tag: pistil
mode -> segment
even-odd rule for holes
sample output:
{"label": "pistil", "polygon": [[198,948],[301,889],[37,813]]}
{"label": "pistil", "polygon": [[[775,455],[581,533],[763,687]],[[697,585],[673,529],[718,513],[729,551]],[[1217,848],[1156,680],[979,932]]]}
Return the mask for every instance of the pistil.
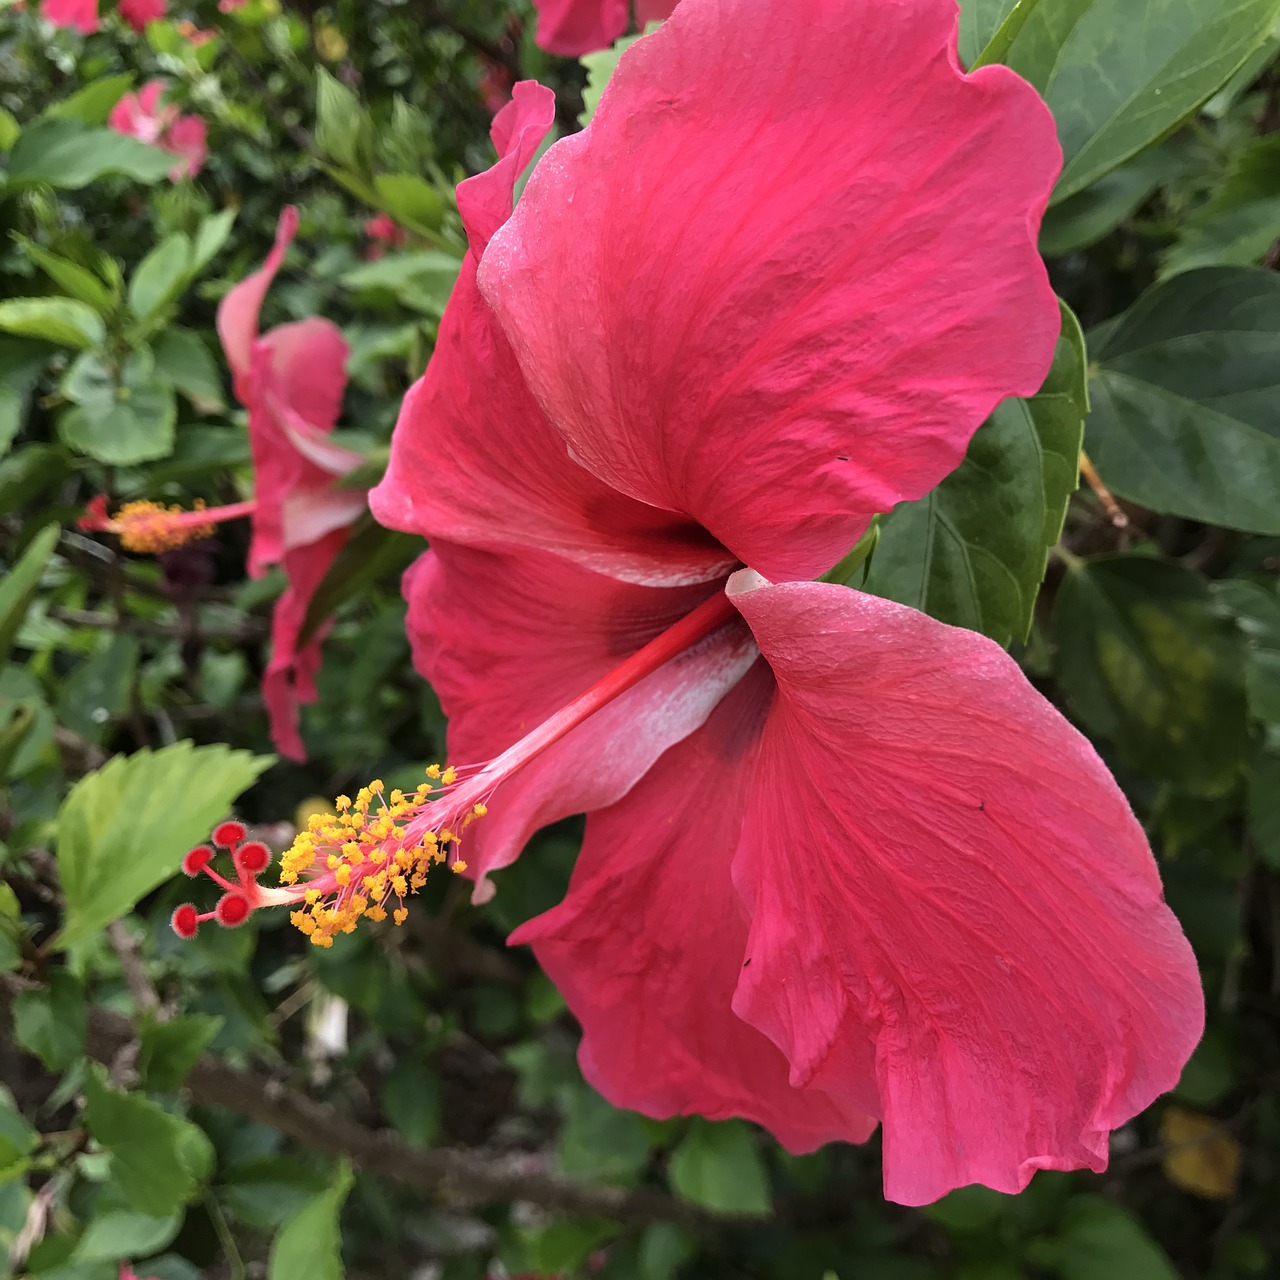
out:
{"label": "pistil", "polygon": [[208,509],[199,500],[190,512],[177,505],[166,506],[147,500],[138,500],[124,504],[113,516],[108,516],[106,496],[100,495],[90,501],[83,516],[77,522],[79,528],[86,531],[104,531],[116,534],[126,550],[142,554],[152,554],[173,549],[210,536],[218,523],[252,515],[257,507],[253,500]]}
{"label": "pistil", "polygon": [[708,599],[486,765],[461,770],[430,765],[425,780],[412,793],[387,789],[376,779],[352,797],[338,796],[334,813],[314,816],[282,857],[279,888],[263,888],[256,881],[270,860],[264,845],[247,840],[241,823],[223,823],[214,832],[213,843],[228,851],[237,876],[233,882],[212,868],[213,849],[200,845],[185,856],[182,869],[190,875],[206,874],[224,891],[214,910],[202,914],[186,903],[172,915],[173,929],[184,938],[194,937],[200,924],[210,920],[229,928],[243,923],[255,909],[277,906],[291,907],[291,920],[315,945],[329,947],[337,933],[350,933],[363,916],[380,922],[390,913],[397,926],[407,918],[406,898],[422,889],[432,868],[447,864],[455,874],[468,870],[461,851],[466,831],[488,812],[489,802],[500,785],[597,712],[668,662],[735,619],[738,614],[722,590]]}

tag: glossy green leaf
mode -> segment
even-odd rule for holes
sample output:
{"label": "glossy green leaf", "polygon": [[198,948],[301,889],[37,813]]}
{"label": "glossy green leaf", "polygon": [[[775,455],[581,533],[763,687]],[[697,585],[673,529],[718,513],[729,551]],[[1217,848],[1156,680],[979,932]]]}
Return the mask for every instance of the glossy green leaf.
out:
{"label": "glossy green leaf", "polygon": [[711,1122],[693,1119],[688,1133],[673,1152],[668,1172],[672,1188],[682,1197],[714,1212],[737,1215],[763,1216],[770,1211],[771,1203],[767,1175],[749,1129],[739,1121]]}
{"label": "glossy green leaf", "polygon": [[192,1014],[173,1018],[165,1022],[148,1021],[141,1029],[138,1068],[143,1083],[147,1089],[162,1093],[178,1089],[224,1023],[223,1017],[205,1014]]}
{"label": "glossy green leaf", "polygon": [[174,233],[163,240],[146,254],[135,270],[129,282],[128,297],[130,309],[139,320],[151,319],[177,297],[187,280],[191,268],[192,254],[191,242],[182,233]]}
{"label": "glossy green leaf", "polygon": [[23,425],[26,417],[28,397],[49,361],[50,349],[44,343],[20,338],[0,338],[0,455],[7,451]]}
{"label": "glossy green leaf", "polygon": [[962,465],[923,500],[898,506],[883,522],[863,589],[921,610],[945,622],[981,631],[1004,645],[1027,635],[1049,548],[1058,540],[1069,497],[1078,484],[1078,456],[1085,409],[1084,343],[1074,316],[1063,306],[1064,328],[1052,369],[1041,392],[1027,400],[1006,400],[974,436]]}
{"label": "glossy green leaf", "polygon": [[202,220],[193,241],[191,260],[191,271],[193,275],[199,274],[216,256],[229,237],[238,213],[237,208],[231,207],[216,214],[208,216]]}
{"label": "glossy green leaf", "polygon": [[8,158],[9,191],[42,183],[65,189],[79,189],[108,174],[120,174],[145,183],[153,183],[166,178],[175,161],[169,153],[107,128],[91,128],[73,120],[46,119],[24,129]]}
{"label": "glossy green leaf", "polygon": [[40,266],[51,279],[71,296],[85,303],[100,314],[106,315],[113,307],[116,300],[111,291],[95,273],[78,263],[48,250],[25,237],[15,237],[23,252]]}
{"label": "glossy green leaf", "polygon": [[558,1136],[556,1158],[559,1171],[571,1177],[602,1182],[633,1183],[649,1161],[650,1143],[641,1118],[632,1112],[615,1109],[592,1090],[580,1085],[566,1092],[564,1099],[565,1123]]}
{"label": "glossy green leaf", "polygon": [[960,7],[958,39],[960,61],[965,67],[971,66],[978,55],[988,44],[1016,4],[1018,0],[961,0]]}
{"label": "glossy green leaf", "polygon": [[9,299],[0,303],[0,330],[20,336],[41,339],[65,346],[87,348],[101,343],[107,335],[102,320],[92,307],[78,300],[64,297],[50,296]]}
{"label": "glossy green leaf", "polygon": [[1267,724],[1280,726],[1280,594],[1274,582],[1262,583],[1245,580],[1225,580],[1213,584],[1214,595],[1234,616],[1245,641],[1247,660],[1245,676],[1249,706],[1252,716]]}
{"label": "glossy green leaf", "polygon": [[20,135],[21,129],[15,117],[8,111],[0,107],[0,153],[6,153],[11,150]]}
{"label": "glossy green leaf", "polygon": [[109,1209],[95,1215],[89,1220],[72,1256],[76,1262],[113,1261],[145,1257],[165,1247],[176,1237],[183,1217],[178,1213],[157,1216],[124,1209]]}
{"label": "glossy green leaf", "polygon": [[19,629],[34,598],[42,575],[60,538],[60,528],[56,525],[48,525],[39,531],[31,540],[17,562],[0,577],[0,665],[7,661]]}
{"label": "glossy green leaf", "polygon": [[367,173],[372,166],[372,125],[358,98],[353,92],[322,68],[317,68],[316,118],[316,140],[322,152],[338,164],[359,174]]}
{"label": "glossy green leaf", "polygon": [[309,1202],[287,1222],[272,1242],[268,1265],[268,1280],[299,1280],[300,1276],[312,1280],[343,1280],[344,1273],[341,1257],[340,1211],[354,1180],[345,1161],[339,1166],[333,1183]]}
{"label": "glossy green leaf", "polygon": [[161,1107],[141,1096],[117,1092],[108,1086],[105,1071],[96,1064],[90,1067],[85,1084],[85,1123],[92,1136],[112,1157],[112,1176],[122,1196],[135,1211],[154,1217],[166,1217],[192,1200],[213,1162],[209,1140],[194,1126],[164,1111]]}
{"label": "glossy green leaf", "polygon": [[582,92],[583,109],[579,116],[579,124],[585,126],[595,114],[604,90],[612,76],[622,55],[642,36],[638,35],[628,35],[617,40],[611,47],[584,55],[580,60],[587,73],[587,82]]}
{"label": "glossy green leaf", "polygon": [[364,513],[355,524],[351,535],[320,583],[309,602],[297,643],[304,646],[324,621],[333,615],[346,600],[376,581],[401,572],[421,549],[421,541],[409,535],[386,529],[376,523],[369,513]]}
{"label": "glossy green leaf", "polygon": [[1258,856],[1272,869],[1280,871],[1280,752],[1261,750],[1256,753],[1250,775],[1247,796],[1247,814],[1251,839]]}
{"label": "glossy green leaf", "polygon": [[138,664],[139,646],[135,636],[117,633],[108,643],[82,660],[62,683],[57,702],[58,720],[87,741],[100,743],[106,734],[112,716],[122,710],[127,704]]}
{"label": "glossy green leaf", "polygon": [[234,800],[272,763],[272,757],[260,757],[219,744],[197,747],[185,740],[155,752],[144,750],[130,756],[117,756],[75,784],[59,811],[56,853],[67,904],[65,926],[56,943],[64,948],[82,940],[131,909],[142,896],[177,872],[179,861],[188,848],[205,840],[214,824],[227,815]]}
{"label": "glossy green leaf", "polygon": [[95,126],[106,124],[112,109],[125,93],[132,88],[134,77],[128,73],[96,78],[77,91],[49,106],[42,114],[41,120],[58,119],[80,122],[85,125]]}
{"label": "glossy green leaf", "polygon": [[1201,794],[1221,793],[1231,785],[1241,768],[1247,743],[1243,641],[1229,616],[1217,605],[1203,579],[1182,567],[1145,556],[1115,554],[1072,565],[1063,581],[1054,608],[1055,672],[1074,712],[1091,732],[1112,741],[1130,764],[1170,783]]}
{"label": "glossy green leaf", "polygon": [[21,1176],[28,1166],[27,1158],[38,1144],[39,1134],[26,1120],[15,1105],[8,1088],[0,1087],[0,1185]]}
{"label": "glossy green leaf", "polygon": [[380,203],[396,222],[411,229],[420,229],[429,233],[439,228],[448,207],[446,200],[436,188],[415,174],[385,173],[375,176],[374,184]]}
{"label": "glossy green leaf", "polygon": [[144,348],[130,354],[119,371],[110,369],[94,354],[86,353],[74,362],[63,380],[61,391],[74,405],[60,416],[57,426],[59,436],[68,447],[105,464],[127,466],[167,456],[173,450],[177,409],[173,386],[154,371],[154,358]]}
{"label": "glossy green leaf", "polygon": [[1280,136],[1257,138],[1233,156],[1228,172],[1207,203],[1192,216],[1175,247],[1167,255],[1160,271],[1162,278],[1205,265],[1255,265],[1280,237]]}
{"label": "glossy green leaf", "polygon": [[1244,530],[1280,534],[1280,322],[1280,275],[1244,267],[1219,267],[1180,274],[1147,291],[1093,350],[1086,446],[1102,478],[1115,493],[1151,509]]}
{"label": "glossy green leaf", "polygon": [[1050,257],[1077,251],[1096,243],[1134,213],[1148,198],[1158,185],[1175,177],[1184,167],[1185,161],[1181,149],[1171,144],[1148,149],[1078,193],[1048,209],[1041,226],[1039,246],[1043,255]]}
{"label": "glossy green leaf", "polygon": [[37,1057],[52,1071],[62,1071],[83,1054],[87,1025],[84,995],[79,983],[66,970],[57,970],[50,974],[45,987],[18,992],[13,1001],[13,1018],[14,1038],[17,1044]]}
{"label": "glossy green leaf", "polygon": [[1277,11],[1273,0],[1039,0],[1010,49],[1007,63],[1040,90],[1054,115],[1064,153],[1064,167],[1053,199],[1061,200],[1083,189],[1165,134],[1221,87],[1264,40]]}
{"label": "glossy green leaf", "polygon": [[1073,1200],[1053,1246],[1051,1265],[1061,1280],[1179,1280],[1178,1274],[1165,1254],[1126,1210],[1097,1196],[1079,1196]]}
{"label": "glossy green leaf", "polygon": [[155,375],[167,382],[186,398],[197,412],[207,414],[219,412],[225,408],[222,377],[218,367],[205,344],[195,332],[170,324],[156,337],[154,345]]}

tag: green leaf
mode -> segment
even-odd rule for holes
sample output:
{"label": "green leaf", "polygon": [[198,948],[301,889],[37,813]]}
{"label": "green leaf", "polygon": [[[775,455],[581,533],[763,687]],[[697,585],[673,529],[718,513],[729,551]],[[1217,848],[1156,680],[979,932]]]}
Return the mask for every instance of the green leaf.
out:
{"label": "green leaf", "polygon": [[300,1276],[312,1280],[343,1280],[339,1215],[353,1180],[349,1166],[344,1160],[338,1168],[334,1182],[290,1219],[272,1242],[268,1266],[268,1280],[297,1280]]}
{"label": "green leaf", "polygon": [[943,621],[983,632],[1004,645],[1027,636],[1049,548],[1057,541],[1070,495],[1078,485],[1078,457],[1085,409],[1084,342],[1075,318],[1063,305],[1063,329],[1052,369],[1041,391],[1028,400],[1005,400],[975,435],[962,465],[925,499],[900,505],[883,523],[863,589],[924,611]]}
{"label": "green leaf", "polygon": [[138,1095],[119,1093],[108,1087],[105,1070],[95,1064],[90,1067],[85,1083],[85,1123],[91,1134],[112,1157],[112,1174],[122,1196],[136,1211],[154,1217],[166,1217],[192,1200],[212,1164],[212,1152],[208,1139],[197,1127],[165,1112],[160,1106]]}
{"label": "green leaf", "polygon": [[579,124],[585,127],[595,114],[606,86],[614,73],[621,56],[643,35],[628,35],[619,39],[609,48],[584,55],[580,60],[587,73],[587,82],[582,92],[583,109],[579,116]]}
{"label": "green leaf", "polygon": [[1280,398],[1280,278],[1274,273],[1242,267],[1219,267],[1184,273],[1151,288],[1106,334],[1094,351],[1086,447],[1103,480],[1115,493],[1156,511],[1260,533],[1280,534]]}
{"label": "green leaf", "polygon": [[144,1257],[163,1249],[175,1238],[182,1222],[182,1215],[178,1213],[156,1216],[123,1209],[110,1209],[95,1214],[89,1221],[72,1255],[72,1260],[78,1262],[113,1261]]}
{"label": "green leaf", "polygon": [[60,527],[52,524],[44,527],[30,541],[17,563],[0,578],[0,665],[7,661],[19,629],[34,598],[42,575],[60,538]]}
{"label": "green leaf", "polygon": [[1007,64],[1040,90],[1053,113],[1064,153],[1064,166],[1053,200],[1061,200],[1080,191],[1164,135],[1220,88],[1264,40],[1276,13],[1275,0],[1149,0],[1139,5],[1130,0],[1040,0],[1022,27],[1008,55]]}
{"label": "green leaf", "polygon": [[106,124],[113,107],[133,86],[133,76],[127,73],[97,78],[76,92],[46,108],[40,118],[69,120],[92,126]]}
{"label": "green leaf", "polygon": [[222,379],[217,365],[200,337],[191,330],[172,325],[165,327],[154,344],[155,373],[188,399],[197,413],[210,414],[225,410]]}
{"label": "green leaf", "polygon": [[1260,137],[1232,156],[1230,167],[1208,202],[1191,217],[1181,238],[1166,257],[1160,272],[1162,278],[1203,266],[1232,264],[1247,265],[1258,263],[1280,235],[1280,136]]}
{"label": "green leaf", "polygon": [[26,504],[58,483],[67,473],[67,468],[57,448],[50,444],[34,442],[18,448],[10,456],[0,459],[0,514],[6,514]]}
{"label": "green leaf", "polygon": [[214,258],[226,242],[232,229],[238,213],[236,208],[232,207],[203,219],[197,231],[193,245],[190,271],[193,276],[198,275]]}
{"label": "green leaf", "polygon": [[438,1139],[440,1124],[441,1098],[438,1076],[424,1068],[420,1062],[406,1059],[397,1063],[387,1076],[382,1089],[382,1108],[398,1133],[409,1143],[416,1146],[428,1147]]}
{"label": "green leaf", "polygon": [[179,1088],[223,1024],[223,1017],[206,1014],[192,1014],[174,1018],[166,1022],[148,1021],[141,1030],[140,1039],[139,1071],[144,1087],[155,1092],[170,1092]]}
{"label": "green leaf", "polygon": [[1248,786],[1246,809],[1250,831],[1256,851],[1263,862],[1274,870],[1280,871],[1280,754],[1262,749],[1255,756]]}
{"label": "green leaf", "polygon": [[66,970],[56,970],[50,974],[47,987],[19,992],[13,999],[13,1023],[15,1040],[20,1046],[36,1056],[52,1071],[62,1071],[83,1054],[86,1031],[85,1002],[80,984]]}
{"label": "green leaf", "polygon": [[961,0],[959,20],[958,41],[960,60],[965,67],[971,67],[978,55],[984,50],[1017,3],[1017,0]]}
{"label": "green leaf", "polygon": [[189,276],[192,254],[191,242],[181,233],[174,233],[155,246],[141,261],[131,277],[128,290],[129,308],[139,320],[145,321],[152,318],[177,297]]}
{"label": "green leaf", "polygon": [[1038,244],[1043,255],[1050,257],[1077,251],[1095,243],[1132,215],[1148,198],[1157,186],[1177,176],[1185,164],[1181,149],[1169,143],[1147,150],[1083,190],[1047,210],[1041,228]]}
{"label": "green leaf", "polygon": [[155,373],[152,354],[144,348],[132,352],[116,375],[95,355],[87,352],[75,361],[62,381],[62,393],[76,406],[63,413],[56,424],[59,436],[68,447],[106,464],[126,466],[168,456],[173,450],[177,411],[173,386]]}
{"label": "green leaf", "polygon": [[197,747],[185,740],[155,752],[145,749],[131,756],[118,756],[74,785],[59,811],[56,854],[67,903],[66,925],[56,941],[63,948],[79,942],[130,910],[142,896],[176,873],[180,859],[189,848],[206,839],[212,826],[227,814],[233,802],[272,762],[272,757],[260,757],[219,744]]}
{"label": "green leaf", "polygon": [[19,137],[21,130],[16,118],[8,111],[0,108],[0,153],[6,153],[10,151]]}
{"label": "green leaf", "polygon": [[1263,584],[1246,580],[1226,580],[1211,584],[1215,596],[1234,616],[1245,641],[1247,656],[1245,679],[1250,712],[1257,719],[1269,725],[1280,725],[1280,594],[1274,582]]}
{"label": "green leaf", "polygon": [[315,138],[321,151],[340,165],[361,174],[368,173],[372,165],[373,153],[372,140],[373,136],[372,125],[355,94],[321,67],[316,70],[317,93],[316,102],[317,125]]}
{"label": "green leaf", "polygon": [[85,303],[100,314],[108,314],[114,307],[116,299],[96,274],[76,262],[47,250],[25,236],[15,235],[15,239],[25,254],[38,264],[59,286],[75,298]]}
{"label": "green leaf", "polygon": [[326,619],[330,618],[345,601],[381,579],[402,570],[421,549],[419,539],[381,527],[366,511],[355,523],[351,534],[309,601],[297,642],[301,647],[306,645]]}
{"label": "green leaf", "polygon": [[1072,1198],[1064,1223],[1053,1246],[1054,1268],[1063,1280],[1179,1280],[1178,1273],[1158,1245],[1148,1237],[1140,1224],[1125,1210],[1097,1196],[1082,1195]]}
{"label": "green leaf", "polygon": [[44,339],[62,345],[87,349],[104,341],[106,333],[102,320],[93,308],[78,300],[62,297],[36,297],[32,298],[18,298],[0,302],[0,329],[21,336]]}
{"label": "green leaf", "polygon": [[29,1162],[26,1158],[39,1143],[39,1134],[25,1119],[15,1105],[7,1088],[0,1087],[0,1185],[24,1174]]}
{"label": "green leaf", "polygon": [[236,1166],[218,1189],[220,1197],[240,1221],[264,1231],[274,1230],[287,1219],[296,1215],[307,1202],[322,1192],[325,1182],[313,1167],[294,1157],[266,1156],[252,1159]]}
{"label": "green leaf", "polygon": [[49,361],[50,350],[44,343],[18,338],[0,339],[0,454],[6,452],[21,429],[26,417],[27,399]]}
{"label": "green leaf", "polygon": [[745,1125],[737,1121],[715,1123],[694,1119],[688,1133],[673,1153],[669,1168],[670,1183],[678,1195],[716,1213],[761,1216],[770,1213],[771,1201],[766,1173],[759,1154]]}
{"label": "green leaf", "polygon": [[382,173],[374,177],[374,185],[381,205],[399,223],[406,227],[428,233],[438,230],[449,205],[437,189],[417,175],[398,173]]}
{"label": "green leaf", "polygon": [[110,642],[81,661],[62,684],[57,703],[58,720],[89,742],[101,743],[109,726],[111,716],[124,708],[128,701],[138,664],[139,648],[136,638],[130,635],[120,634],[111,637]]}
{"label": "green leaf", "polygon": [[1216,606],[1205,582],[1187,569],[1146,556],[1115,555],[1072,564],[1058,594],[1053,615],[1056,675],[1075,712],[1091,732],[1111,740],[1131,764],[1162,780],[1201,794],[1220,794],[1232,784],[1242,765],[1247,741],[1242,640],[1231,620]]}
{"label": "green leaf", "polygon": [[64,189],[79,189],[108,174],[120,174],[145,183],[154,183],[167,176],[174,163],[174,156],[107,128],[88,128],[72,120],[47,119],[25,128],[8,158],[9,191],[41,183]]}
{"label": "green leaf", "polygon": [[559,1170],[567,1176],[594,1181],[628,1184],[635,1181],[649,1161],[651,1144],[641,1118],[633,1112],[617,1109],[585,1086],[578,1085],[567,1090],[563,1098],[566,1119],[557,1139],[556,1160]]}

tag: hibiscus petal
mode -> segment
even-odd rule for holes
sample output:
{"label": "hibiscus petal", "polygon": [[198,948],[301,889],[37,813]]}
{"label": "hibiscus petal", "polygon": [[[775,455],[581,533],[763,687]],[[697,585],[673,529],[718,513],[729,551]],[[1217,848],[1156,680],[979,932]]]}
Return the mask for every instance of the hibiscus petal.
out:
{"label": "hibiscus petal", "polygon": [[771,1041],[731,1012],[731,998],[746,955],[748,917],[729,877],[750,786],[755,785],[759,725],[767,710],[772,683],[762,663],[722,700],[703,727],[663,756],[623,801],[590,817],[567,897],[560,905],[515,930],[510,944],[532,943],[538,960],[585,1029],[579,1056],[585,1078],[613,1103],[659,1118],[694,1113],[717,1119],[739,1116],[764,1124],[792,1151],[807,1151],[832,1140],[865,1141],[877,1122],[814,1089],[796,1090],[788,1084],[788,1062]]}
{"label": "hibiscus petal", "polygon": [[762,733],[732,876],[753,920],[733,1008],[779,1046],[792,1064],[792,1083],[861,1098],[871,1054],[884,1130],[885,1192],[890,1199],[917,1205],[971,1181],[1017,1193],[1037,1168],[1106,1167],[1108,1134],[1174,1085],[1202,1030],[1203,1004],[1194,958],[1161,893],[1159,877],[1141,828],[1092,746],[1029,685],[1011,658],[993,642],[884,600],[825,584],[768,585],[748,571],[731,578],[730,590],[779,686]]}
{"label": "hibiscus petal", "polygon": [[533,401],[503,333],[475,287],[475,261],[490,233],[510,214],[512,186],[551,120],[550,92],[525,82],[494,124],[495,143],[512,146],[492,169],[460,185],[459,198],[473,241],[443,319],[435,350],[425,375],[407,394],[395,429],[387,474],[370,495],[370,505],[381,524],[428,537],[490,548],[531,547],[557,552],[599,572],[642,583],[689,583],[721,577],[737,562],[694,523],[622,496],[574,462]]}
{"label": "hibiscus petal", "polygon": [[298,641],[310,600],[346,541],[347,532],[344,528],[286,553],[283,565],[289,584],[274,607],[271,628],[271,652],[262,683],[262,695],[269,717],[271,737],[278,750],[287,757],[301,762],[307,758],[298,727],[300,705],[316,701],[315,677],[322,663],[321,646],[331,623],[325,622],[301,648]]}
{"label": "hibiscus petal", "polygon": [[298,210],[292,206],[286,206],[280,213],[274,245],[261,268],[244,279],[225,295],[217,310],[216,325],[224,351],[237,383],[236,395],[243,403],[246,398],[238,384],[250,374],[252,347],[257,338],[262,303],[284,259],[298,227]]}
{"label": "hibiscus petal", "polygon": [[[345,449],[318,466],[311,456],[314,438],[330,431],[339,413],[346,382],[345,364],[349,349],[337,326],[322,318],[314,317],[277,327],[251,344],[249,372],[237,379],[237,392],[249,411],[249,435],[255,474],[256,514],[248,561],[249,573],[259,575],[268,564],[280,562],[287,549],[339,525],[345,512],[353,520],[365,503],[361,493],[332,494],[334,472],[329,464],[345,462],[344,473],[359,462],[359,456]],[[308,448],[298,448],[298,436],[306,436]]]}
{"label": "hibiscus petal", "polygon": [[1051,362],[1060,316],[1036,247],[1036,229],[1061,161],[1052,118],[1034,91],[1002,66],[962,76],[954,57],[956,12],[953,0],[814,0],[797,22],[793,0],[685,0],[660,30],[624,55],[589,128],[554,145],[538,164],[511,219],[494,236],[479,268],[479,287],[498,314],[536,398],[579,462],[625,494],[695,518],[740,559],[774,578],[811,577],[835,563],[877,512],[925,493],[957,465],[974,430],[1001,398],[1037,390]]}
{"label": "hibiscus petal", "polygon": [[[657,589],[620,582],[544,553],[496,554],[438,541],[407,572],[403,591],[409,603],[408,626],[416,667],[433,685],[449,718],[449,759],[457,764],[481,764],[498,755],[712,593],[708,585]],[[756,657],[746,627],[733,623],[673,660],[599,712],[500,786],[487,815],[468,832],[465,856],[483,897],[485,874],[513,862],[533,831],[547,822],[618,801],[666,749],[698,727]]]}
{"label": "hibiscus petal", "polygon": [[535,41],[540,48],[559,56],[576,57],[609,47],[626,29],[629,13],[628,0],[533,0],[538,17]]}

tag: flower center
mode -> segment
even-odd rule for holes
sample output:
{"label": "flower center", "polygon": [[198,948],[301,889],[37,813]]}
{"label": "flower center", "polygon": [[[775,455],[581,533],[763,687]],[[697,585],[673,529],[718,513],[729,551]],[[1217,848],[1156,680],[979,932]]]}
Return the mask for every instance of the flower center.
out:
{"label": "flower center", "polygon": [[173,549],[210,536],[217,523],[250,515],[255,511],[255,503],[250,501],[214,508],[206,508],[201,500],[197,500],[192,511],[188,511],[177,505],[166,506],[147,500],[138,500],[123,504],[112,517],[108,517],[105,497],[98,496],[89,503],[85,515],[78,520],[78,527],[86,531],[105,531],[115,533],[126,550],[142,554],[153,554]]}
{"label": "flower center", "polygon": [[397,900],[391,913],[397,926],[407,917],[405,898],[421,890],[432,867],[447,863],[456,874],[468,870],[460,849],[464,832],[488,811],[488,802],[499,785],[599,710],[668,661],[739,616],[726,595],[719,591],[485,766],[464,770],[433,765],[426,770],[427,780],[409,794],[396,789],[387,794],[382,780],[375,780],[351,797],[338,796],[333,814],[313,816],[282,857],[279,888],[264,888],[256,882],[271,860],[264,844],[248,840],[244,825],[226,821],[213,831],[212,844],[228,851],[237,877],[233,883],[211,867],[215,849],[202,844],[183,857],[182,870],[190,876],[206,874],[225,891],[213,910],[201,913],[189,902],[174,910],[171,927],[183,938],[195,937],[200,924],[211,920],[228,928],[242,924],[255,909],[289,905],[292,922],[317,946],[331,947],[336,933],[351,933],[360,919],[385,920],[390,900]]}

